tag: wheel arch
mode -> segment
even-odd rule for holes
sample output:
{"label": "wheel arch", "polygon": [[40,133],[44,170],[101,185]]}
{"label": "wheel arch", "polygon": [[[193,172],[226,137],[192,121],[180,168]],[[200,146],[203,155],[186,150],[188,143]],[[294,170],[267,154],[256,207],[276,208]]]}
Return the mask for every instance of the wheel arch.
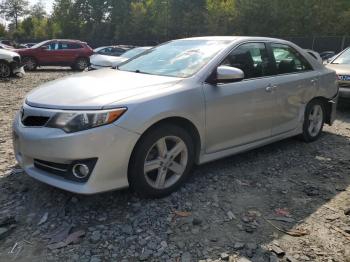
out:
{"label": "wheel arch", "polygon": [[150,132],[156,128],[167,124],[174,124],[182,128],[188,132],[193,139],[195,150],[195,163],[199,163],[200,152],[201,150],[202,144],[202,140],[199,132],[198,129],[193,122],[183,117],[169,117],[162,119],[154,123],[145,130],[139,138],[134,147],[131,154],[128,165],[128,180],[129,178],[129,171],[132,160],[134,156],[135,151],[143,137],[149,132]]}
{"label": "wheel arch", "polygon": [[308,104],[316,100],[321,102],[324,107],[325,113],[325,123],[329,125],[331,125],[332,106],[330,99],[329,99],[325,97],[319,96],[317,97],[315,97],[308,102]]}

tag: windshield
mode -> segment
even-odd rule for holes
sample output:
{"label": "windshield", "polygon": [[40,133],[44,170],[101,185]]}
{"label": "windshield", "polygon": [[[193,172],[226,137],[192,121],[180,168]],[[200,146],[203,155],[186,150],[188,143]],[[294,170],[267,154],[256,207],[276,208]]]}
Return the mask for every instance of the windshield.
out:
{"label": "windshield", "polygon": [[350,48],[349,48],[346,50],[331,63],[333,64],[350,64]]}
{"label": "windshield", "polygon": [[121,55],[121,57],[124,57],[129,59],[136,56],[140,54],[150,48],[135,48],[133,49],[128,51]]}
{"label": "windshield", "polygon": [[180,77],[185,78],[191,76],[196,73],[220,51],[229,45],[231,41],[217,40],[177,40],[154,48],[120,66],[118,70],[149,74],[165,76]]}
{"label": "windshield", "polygon": [[31,48],[36,49],[34,48],[38,48],[43,45],[49,42],[51,42],[47,40],[36,44],[31,47]]}

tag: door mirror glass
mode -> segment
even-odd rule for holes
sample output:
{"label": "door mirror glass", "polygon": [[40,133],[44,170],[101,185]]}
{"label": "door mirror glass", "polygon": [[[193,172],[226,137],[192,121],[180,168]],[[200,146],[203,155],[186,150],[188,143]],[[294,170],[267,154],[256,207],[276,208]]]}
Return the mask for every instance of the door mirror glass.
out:
{"label": "door mirror glass", "polygon": [[222,65],[217,68],[217,75],[216,79],[218,83],[226,83],[240,81],[244,79],[244,73],[241,69],[233,67],[227,66]]}

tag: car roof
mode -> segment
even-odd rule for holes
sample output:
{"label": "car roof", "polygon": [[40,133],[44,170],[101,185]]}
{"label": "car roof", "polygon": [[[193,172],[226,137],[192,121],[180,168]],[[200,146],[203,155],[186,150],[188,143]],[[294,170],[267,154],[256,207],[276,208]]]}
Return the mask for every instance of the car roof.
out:
{"label": "car roof", "polygon": [[79,40],[67,39],[52,39],[50,40],[46,40],[49,41],[61,41],[68,42],[83,43],[87,43]]}
{"label": "car roof", "polygon": [[231,42],[242,40],[262,41],[275,41],[282,42],[280,41],[287,42],[286,40],[274,38],[264,37],[259,37],[253,36],[255,37],[249,36],[205,36],[201,37],[198,37],[184,38],[180,40],[201,40],[224,41],[233,41]]}

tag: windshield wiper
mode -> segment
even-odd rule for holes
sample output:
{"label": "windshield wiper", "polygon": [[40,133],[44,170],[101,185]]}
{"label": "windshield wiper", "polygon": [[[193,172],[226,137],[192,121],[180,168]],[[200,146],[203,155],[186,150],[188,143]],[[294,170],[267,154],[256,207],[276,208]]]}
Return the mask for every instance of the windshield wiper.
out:
{"label": "windshield wiper", "polygon": [[151,73],[144,72],[140,70],[136,69],[138,70],[133,71],[134,73],[147,74],[149,75]]}

